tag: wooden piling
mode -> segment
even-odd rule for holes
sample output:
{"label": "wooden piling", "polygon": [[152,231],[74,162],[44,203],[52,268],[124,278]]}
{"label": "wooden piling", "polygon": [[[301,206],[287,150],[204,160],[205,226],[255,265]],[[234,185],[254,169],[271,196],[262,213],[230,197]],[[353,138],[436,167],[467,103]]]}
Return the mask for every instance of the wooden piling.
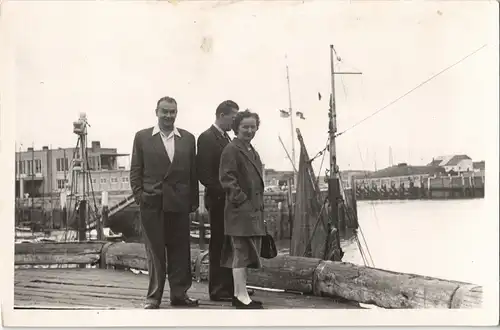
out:
{"label": "wooden piling", "polygon": [[97,219],[96,226],[97,236],[97,240],[101,241],[105,240],[104,239],[103,227],[108,223],[109,208],[108,205],[108,192],[103,190],[102,195],[101,202],[102,208],[101,213],[101,217]]}
{"label": "wooden piling", "polygon": [[80,201],[79,207],[79,211],[78,232],[78,240],[81,242],[86,240],[86,223],[85,223],[87,215],[87,201],[84,199]]}
{"label": "wooden piling", "polygon": [[432,199],[432,192],[431,183],[431,179],[429,176],[427,179],[428,190],[427,195],[428,199]]}
{"label": "wooden piling", "polygon": [[356,227],[354,228],[358,228],[357,219],[357,207],[356,188],[356,180],[354,176],[351,176],[351,195],[352,208],[353,212],[356,216]]}
{"label": "wooden piling", "polygon": [[204,250],[206,249],[205,242],[206,231],[205,228],[204,218],[197,210],[195,214],[195,219],[198,219],[199,227],[198,225],[199,231],[199,244],[200,250]]}
{"label": "wooden piling", "polygon": [[61,222],[62,222],[61,225],[62,228],[67,228],[68,226],[68,218],[66,204],[66,198],[67,196],[65,192],[64,191],[60,193],[60,203],[62,219]]}

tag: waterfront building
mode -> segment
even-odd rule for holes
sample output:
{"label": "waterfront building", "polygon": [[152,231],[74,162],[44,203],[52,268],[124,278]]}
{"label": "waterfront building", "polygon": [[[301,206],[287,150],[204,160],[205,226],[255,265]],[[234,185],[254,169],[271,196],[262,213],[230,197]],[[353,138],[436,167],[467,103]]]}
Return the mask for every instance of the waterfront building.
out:
{"label": "waterfront building", "polygon": [[[68,189],[71,184],[73,165],[77,159],[81,159],[81,148],[61,148],[53,149],[45,146],[40,150],[35,150],[32,146],[25,150],[16,150],[15,163],[15,198],[57,196],[63,189]],[[87,148],[88,162],[88,168],[90,172],[90,188],[96,192],[105,191],[130,191],[129,172],[124,167],[118,167],[118,157],[128,157],[129,154],[118,153],[116,148],[102,148],[99,141],[92,141],[91,146]]]}
{"label": "waterfront building", "polygon": [[469,156],[465,155],[451,155],[447,156],[441,156],[435,157],[429,165],[430,166],[442,167],[447,173],[450,172],[461,173],[466,172],[473,171],[473,160]]}

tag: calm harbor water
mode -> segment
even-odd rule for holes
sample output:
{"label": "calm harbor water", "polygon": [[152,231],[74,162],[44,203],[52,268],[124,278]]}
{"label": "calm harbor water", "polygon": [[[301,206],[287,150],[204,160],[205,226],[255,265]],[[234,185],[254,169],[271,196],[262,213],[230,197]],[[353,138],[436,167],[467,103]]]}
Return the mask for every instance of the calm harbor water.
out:
{"label": "calm harbor water", "polygon": [[[358,202],[358,215],[361,231],[364,235],[376,267],[395,271],[418,274],[454,280],[470,282],[478,284],[484,281],[485,255],[484,251],[491,245],[484,240],[485,226],[489,221],[495,221],[492,216],[487,214],[485,199],[469,199],[471,200],[413,201],[380,201],[374,202],[366,201]],[[352,239],[342,243],[345,255],[343,261],[359,264],[364,264],[356,242]]]}

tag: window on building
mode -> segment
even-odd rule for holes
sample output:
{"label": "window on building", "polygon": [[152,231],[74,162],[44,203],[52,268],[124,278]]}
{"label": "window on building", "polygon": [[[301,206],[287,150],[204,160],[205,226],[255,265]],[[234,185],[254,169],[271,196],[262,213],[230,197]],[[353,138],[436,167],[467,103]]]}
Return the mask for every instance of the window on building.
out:
{"label": "window on building", "polygon": [[97,180],[94,178],[92,178],[92,183],[95,184],[97,183]]}
{"label": "window on building", "polygon": [[111,179],[111,183],[117,183],[118,181],[119,180],[115,177],[112,177]]}
{"label": "window on building", "polygon": [[100,170],[100,157],[98,156],[94,156],[92,157],[93,159],[95,170]]}
{"label": "window on building", "polygon": [[129,181],[129,177],[122,177],[122,182],[124,183],[128,183]]}
{"label": "window on building", "polygon": [[35,173],[42,173],[42,166],[41,161],[40,159],[36,159],[35,162]]}
{"label": "window on building", "polygon": [[101,184],[105,184],[107,181],[107,179],[105,178],[101,178],[100,181]]}
{"label": "window on building", "polygon": [[68,171],[69,169],[69,162],[68,158],[57,158],[56,161],[56,170],[59,172]]}
{"label": "window on building", "polygon": [[59,189],[63,189],[65,188],[67,183],[68,183],[68,180],[62,179],[57,179],[57,188]]}
{"label": "window on building", "polygon": [[99,157],[97,156],[90,156],[89,159],[89,169],[92,170],[99,170]]}
{"label": "window on building", "polygon": [[32,160],[28,160],[27,163],[27,174],[31,175],[32,173],[33,166],[33,162]]}

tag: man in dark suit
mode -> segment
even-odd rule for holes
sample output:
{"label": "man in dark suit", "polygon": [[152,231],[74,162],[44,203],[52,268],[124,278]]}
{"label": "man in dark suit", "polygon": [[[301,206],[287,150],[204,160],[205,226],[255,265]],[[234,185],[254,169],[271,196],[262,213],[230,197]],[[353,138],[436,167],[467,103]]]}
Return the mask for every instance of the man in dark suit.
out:
{"label": "man in dark suit", "polygon": [[148,261],[149,283],[145,307],[147,309],[158,309],[162,299],[167,272],[170,289],[170,301],[172,306],[198,306],[198,301],[188,297],[187,292],[192,284],[190,242],[189,213],[197,210],[199,203],[199,193],[195,162],[196,156],[196,144],[194,136],[189,132],[174,126],[177,113],[177,103],[174,98],[164,97],[157,102],[156,113],[158,120],[157,125],[138,131],[134,137],[130,174],[130,183],[136,202],[140,207],[141,223]]}
{"label": "man in dark suit", "polygon": [[238,105],[234,101],[228,100],[223,102],[217,107],[215,123],[213,124],[198,137],[197,146],[197,161],[198,177],[200,181],[205,187],[205,205],[209,212],[211,235],[209,245],[209,295],[211,300],[216,301],[230,299],[233,297],[234,287],[232,273],[231,269],[220,267],[220,260],[224,238],[224,217],[225,193],[219,181],[219,171],[220,157],[225,146],[230,142],[230,138],[227,133],[232,127],[233,119],[239,109]]}

